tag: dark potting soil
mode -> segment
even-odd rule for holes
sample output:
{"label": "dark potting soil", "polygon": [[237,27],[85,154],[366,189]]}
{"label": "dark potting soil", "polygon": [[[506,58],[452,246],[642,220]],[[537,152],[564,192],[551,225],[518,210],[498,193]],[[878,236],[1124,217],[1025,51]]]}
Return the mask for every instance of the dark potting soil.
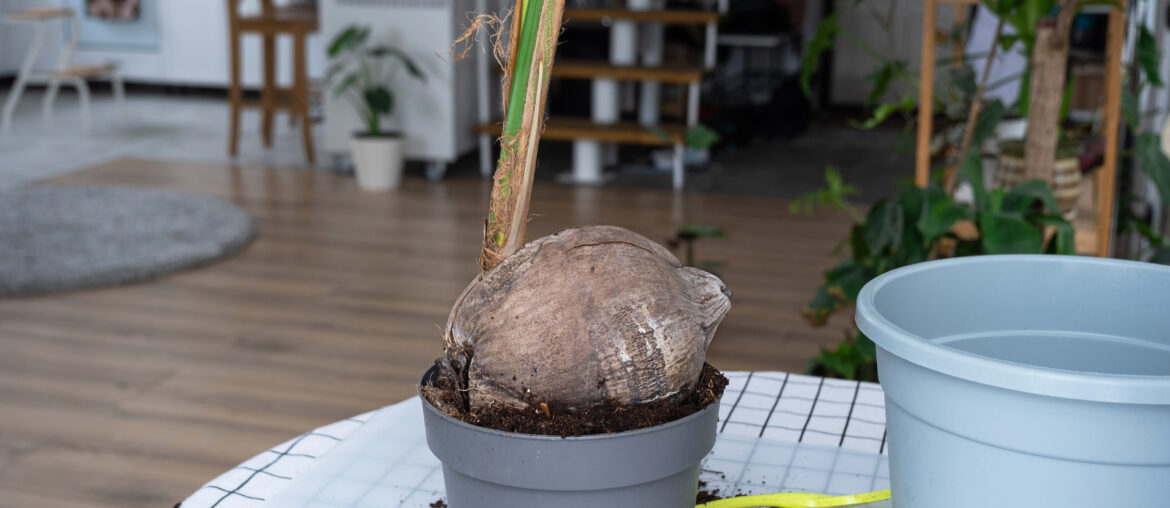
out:
{"label": "dark potting soil", "polygon": [[723,499],[724,498],[719,494],[721,489],[713,489],[709,490],[705,489],[701,489],[697,492],[695,505],[699,505]]}
{"label": "dark potting soil", "polygon": [[707,489],[707,482],[700,480],[698,483],[698,489],[696,496],[696,505],[698,505],[722,499],[722,496],[719,495],[721,489]]}
{"label": "dark potting soil", "polygon": [[563,437],[623,432],[667,423],[695,413],[719,399],[729,381],[716,369],[705,363],[699,381],[695,388],[658,401],[634,405],[626,405],[611,401],[595,406],[578,410],[569,409],[566,405],[555,401],[532,405],[524,409],[496,406],[473,411],[464,410],[461,396],[446,378],[438,377],[440,386],[423,386],[422,393],[431,404],[457,419],[475,425],[509,432],[545,435],[558,435]]}

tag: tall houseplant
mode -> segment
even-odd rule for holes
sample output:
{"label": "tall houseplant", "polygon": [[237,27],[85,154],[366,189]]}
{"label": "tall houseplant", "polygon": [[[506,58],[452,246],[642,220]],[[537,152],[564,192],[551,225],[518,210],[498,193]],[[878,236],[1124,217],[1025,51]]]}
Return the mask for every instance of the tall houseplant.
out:
{"label": "tall houseplant", "polygon": [[[938,257],[1010,252],[1044,252],[1073,253],[1072,227],[1055,213],[1059,208],[1048,185],[1062,134],[1059,127],[1067,37],[1062,37],[1076,9],[1091,4],[1115,4],[1107,1],[1072,2],[1061,0],[983,0],[983,4],[1000,19],[986,65],[990,65],[997,49],[1019,48],[1029,62],[1028,71],[1007,79],[1021,81],[1020,99],[1010,108],[997,101],[983,101],[983,92],[1003,83],[986,83],[987,66],[977,84],[972,78],[963,88],[969,92],[967,121],[961,133],[964,140],[956,145],[953,178],[934,180],[925,190],[911,189],[875,205],[866,216],[849,207],[857,221],[847,242],[852,252],[850,258],[827,273],[825,282],[803,312],[814,324],[823,324],[829,315],[852,302],[861,286],[878,274],[903,265]],[[1029,116],[1027,138],[1018,154],[1030,179],[1009,189],[984,189],[980,148],[1003,117],[1012,113]],[[881,103],[891,84],[900,81],[917,87],[913,73],[904,62],[863,47],[880,64],[870,77],[873,85],[866,104],[872,105],[871,116],[858,126],[869,129],[900,112],[912,123],[910,112],[921,106],[946,111],[942,104],[918,105],[915,94]],[[872,379],[876,376],[873,345],[861,332],[850,332],[839,347],[824,350],[808,364],[813,372],[842,377]],[[1155,133],[1138,131],[1135,85],[1122,96],[1123,111],[1130,127],[1138,132],[1135,145],[1138,167],[1152,179],[1163,198],[1170,194],[1170,161],[1161,150]],[[837,36],[855,45],[864,43],[842,31],[835,14],[823,21],[805,53],[805,63],[815,63],[820,53],[831,49]],[[1159,85],[1157,47],[1145,26],[1140,26],[1135,63],[1150,84]],[[848,206],[843,196],[850,190],[833,172],[828,173],[829,189],[803,197],[794,207],[810,207],[816,203]],[[1167,241],[1123,208],[1120,222],[1145,236],[1158,260]],[[973,186],[973,201],[965,204],[954,202],[952,191],[960,178]],[[905,229],[896,239],[917,238],[923,243],[897,244],[887,233],[893,223]],[[932,226],[932,214],[958,218],[948,229]],[[802,77],[805,91],[816,65],[808,67]],[[936,194],[934,205],[921,204],[924,195]],[[1013,33],[1003,31],[1007,24]]]}
{"label": "tall houseplant", "polygon": [[368,45],[370,27],[349,26],[335,37],[327,50],[331,65],[325,80],[333,86],[334,95],[348,101],[361,118],[364,129],[355,133],[351,143],[351,151],[355,163],[359,187],[368,191],[384,191],[397,188],[401,179],[404,155],[404,141],[400,133],[382,130],[382,121],[394,112],[395,96],[389,85],[400,69],[405,69],[409,76],[421,80],[425,78],[420,69],[408,55],[394,47],[382,45]]}

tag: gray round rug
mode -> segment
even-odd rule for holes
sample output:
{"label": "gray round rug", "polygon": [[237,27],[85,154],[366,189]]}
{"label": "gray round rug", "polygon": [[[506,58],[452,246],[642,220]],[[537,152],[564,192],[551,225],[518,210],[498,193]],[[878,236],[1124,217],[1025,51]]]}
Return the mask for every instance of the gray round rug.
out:
{"label": "gray round rug", "polygon": [[240,251],[255,234],[249,214],[238,207],[217,199],[168,191],[104,186],[39,185],[0,191],[0,295],[26,295],[137,281],[214,261]]}

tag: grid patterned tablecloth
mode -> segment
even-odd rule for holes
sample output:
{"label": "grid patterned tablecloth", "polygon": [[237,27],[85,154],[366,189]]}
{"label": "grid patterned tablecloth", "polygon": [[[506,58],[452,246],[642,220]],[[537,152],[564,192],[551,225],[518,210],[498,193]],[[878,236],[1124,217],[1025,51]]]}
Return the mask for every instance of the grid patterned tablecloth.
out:
{"label": "grid patterned tablecloth", "polygon": [[[885,454],[884,395],[879,385],[768,371],[746,372],[725,372],[730,381],[721,403],[716,447],[704,462],[704,478],[710,487],[743,494],[776,491],[776,474],[784,474],[785,488],[841,493],[866,491],[888,482],[885,461],[873,457]],[[350,487],[345,490],[401,500],[399,506],[425,506],[442,496],[441,474],[423,439],[421,413],[416,397],[405,401],[310,431],[260,454],[208,482],[182,503],[182,508],[257,508],[275,505],[269,501],[278,500],[287,507],[293,498],[303,506],[362,506],[358,495],[348,504],[335,501],[350,495],[332,495],[333,502],[312,501],[306,492],[320,493]],[[349,438],[360,439],[364,425],[394,428],[395,439],[383,443],[395,450],[380,450],[381,457],[398,457],[393,461],[379,460],[342,444]],[[349,478],[340,481],[354,485],[306,485],[306,478],[333,477],[344,472],[322,474],[322,469],[344,467]],[[772,461],[752,462],[763,448]],[[394,490],[379,493],[373,489]],[[314,474],[305,474],[316,466]]]}

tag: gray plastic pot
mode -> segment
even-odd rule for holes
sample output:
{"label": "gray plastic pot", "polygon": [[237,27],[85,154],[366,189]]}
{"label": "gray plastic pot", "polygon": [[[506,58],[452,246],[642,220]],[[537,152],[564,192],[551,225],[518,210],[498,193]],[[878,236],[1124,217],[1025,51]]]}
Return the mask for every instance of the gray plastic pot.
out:
{"label": "gray plastic pot", "polygon": [[[471,425],[447,416],[421,397],[428,446],[442,463],[448,505],[453,508],[508,508],[552,506],[582,508],[681,508],[694,506],[701,459],[712,449],[715,439],[718,410],[717,402],[692,415],[659,426],[620,433],[565,438],[552,436],[510,433]],[[434,367],[423,375],[423,384],[427,383]]]}
{"label": "gray plastic pot", "polygon": [[980,256],[916,264],[884,274],[865,285],[858,298],[856,320],[859,328],[878,345],[878,370],[885,392],[891,480],[894,504],[899,508],[947,508],[1104,506],[1167,507],[1170,475],[1170,268],[1145,263],[1066,256]]}

